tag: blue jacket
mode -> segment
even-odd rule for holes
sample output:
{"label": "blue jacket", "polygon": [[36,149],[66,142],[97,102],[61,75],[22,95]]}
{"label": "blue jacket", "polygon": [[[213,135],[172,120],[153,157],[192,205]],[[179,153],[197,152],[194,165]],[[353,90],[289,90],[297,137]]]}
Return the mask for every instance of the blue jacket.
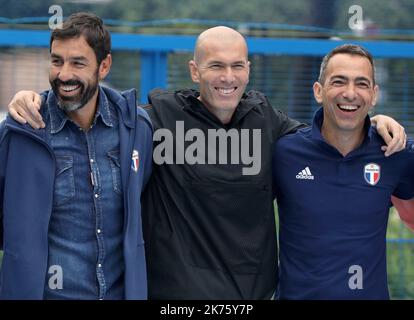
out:
{"label": "blue jacket", "polygon": [[[42,299],[47,270],[48,250],[48,227],[52,209],[55,173],[55,159],[53,151],[46,139],[45,129],[34,130],[27,125],[21,125],[8,117],[0,126],[0,248],[5,250],[0,275],[0,299]],[[147,299],[147,285],[146,266],[141,219],[141,206],[140,193],[151,175],[152,155],[152,127],[149,117],[143,109],[136,107],[135,91],[131,90],[120,94],[113,90],[101,87],[110,101],[117,106],[120,115],[119,120],[121,163],[121,172],[124,194],[124,232],[125,294],[125,299]],[[132,168],[132,155],[135,150],[139,153],[139,164],[137,173]],[[44,119],[48,121],[47,108],[42,108]]]}

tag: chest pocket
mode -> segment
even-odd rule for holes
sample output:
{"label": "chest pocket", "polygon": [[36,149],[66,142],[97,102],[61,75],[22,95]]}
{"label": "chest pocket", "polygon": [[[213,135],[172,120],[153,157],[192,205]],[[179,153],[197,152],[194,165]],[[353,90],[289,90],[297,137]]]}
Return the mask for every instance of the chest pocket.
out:
{"label": "chest pocket", "polygon": [[66,203],[70,200],[75,197],[75,186],[73,168],[73,157],[69,156],[56,156],[56,170],[54,190],[54,206],[58,207]]}
{"label": "chest pocket", "polygon": [[115,150],[107,153],[110,163],[112,177],[113,183],[113,191],[119,195],[122,195],[122,184],[121,180],[120,159],[120,152],[119,150]]}

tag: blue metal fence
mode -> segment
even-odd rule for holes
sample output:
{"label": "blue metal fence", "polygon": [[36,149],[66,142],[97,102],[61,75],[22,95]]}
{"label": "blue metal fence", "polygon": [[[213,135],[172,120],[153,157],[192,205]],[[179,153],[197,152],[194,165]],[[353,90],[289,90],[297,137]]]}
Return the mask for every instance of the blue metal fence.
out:
{"label": "blue metal fence", "polygon": [[[192,52],[196,38],[195,36],[182,35],[149,35],[112,33],[112,46],[113,50],[123,50],[140,52],[146,63],[155,63],[156,67],[141,68],[142,79],[147,79],[148,84],[144,85],[152,88],[165,85],[166,79],[167,54],[179,52]],[[349,40],[309,39],[260,38],[247,38],[250,55],[256,55],[254,54],[277,56],[306,56],[321,57],[331,49],[340,44],[350,42]],[[352,40],[353,43],[362,45],[372,52],[376,59],[382,58],[395,59],[414,59],[414,42],[406,41],[366,41]],[[7,30],[0,30],[0,47],[48,47],[50,31],[22,30]],[[160,72],[160,75],[154,77],[151,73],[155,71]]]}

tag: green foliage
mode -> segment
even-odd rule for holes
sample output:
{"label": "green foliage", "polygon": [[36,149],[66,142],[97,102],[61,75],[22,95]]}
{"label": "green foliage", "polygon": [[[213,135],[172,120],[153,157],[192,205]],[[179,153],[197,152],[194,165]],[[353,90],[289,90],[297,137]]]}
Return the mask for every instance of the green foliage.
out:
{"label": "green foliage", "polygon": [[[387,245],[387,265],[389,289],[391,297],[394,299],[414,299],[414,243],[399,243],[389,242]],[[414,239],[414,233],[405,226],[400,220],[396,212],[393,208],[390,212],[389,222],[387,232],[387,239]]]}

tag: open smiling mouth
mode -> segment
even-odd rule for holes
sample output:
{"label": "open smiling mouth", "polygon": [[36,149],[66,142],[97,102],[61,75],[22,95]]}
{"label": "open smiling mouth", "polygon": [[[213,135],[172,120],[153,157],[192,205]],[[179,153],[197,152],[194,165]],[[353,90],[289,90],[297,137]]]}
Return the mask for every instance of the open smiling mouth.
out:
{"label": "open smiling mouth", "polygon": [[82,86],[79,84],[77,85],[62,85],[61,84],[60,89],[63,91],[67,93],[74,91],[80,88]]}
{"label": "open smiling mouth", "polygon": [[361,106],[351,105],[337,104],[337,107],[342,111],[347,112],[351,112],[349,113],[357,111],[360,107]]}
{"label": "open smiling mouth", "polygon": [[237,87],[225,88],[219,87],[215,87],[215,91],[216,90],[221,94],[227,95],[232,93],[236,91],[237,89]]}

